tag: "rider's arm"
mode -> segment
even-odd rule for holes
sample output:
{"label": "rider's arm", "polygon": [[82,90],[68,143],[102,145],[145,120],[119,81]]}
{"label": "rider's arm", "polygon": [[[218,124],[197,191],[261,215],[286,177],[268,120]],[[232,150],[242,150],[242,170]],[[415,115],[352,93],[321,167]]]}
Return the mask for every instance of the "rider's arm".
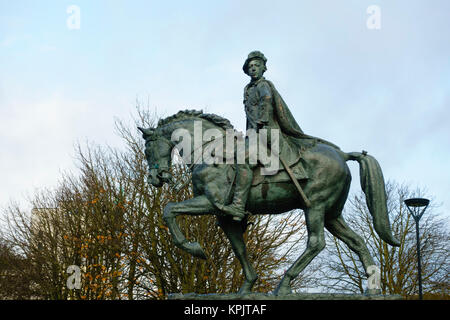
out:
{"label": "rider's arm", "polygon": [[269,120],[272,114],[272,94],[271,89],[268,83],[264,81],[260,81],[262,82],[257,85],[259,100],[259,115],[258,124],[261,128],[266,126],[269,124]]}

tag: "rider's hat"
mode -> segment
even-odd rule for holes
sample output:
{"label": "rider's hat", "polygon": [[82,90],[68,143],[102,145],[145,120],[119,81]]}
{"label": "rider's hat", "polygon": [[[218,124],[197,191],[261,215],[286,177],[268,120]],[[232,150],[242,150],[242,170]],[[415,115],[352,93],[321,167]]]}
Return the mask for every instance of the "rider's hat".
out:
{"label": "rider's hat", "polygon": [[265,66],[267,59],[262,52],[258,51],[253,51],[249,53],[248,57],[245,62],[243,66],[243,69],[244,73],[248,74],[248,65],[250,62],[251,61],[255,59],[259,59],[263,61]]}

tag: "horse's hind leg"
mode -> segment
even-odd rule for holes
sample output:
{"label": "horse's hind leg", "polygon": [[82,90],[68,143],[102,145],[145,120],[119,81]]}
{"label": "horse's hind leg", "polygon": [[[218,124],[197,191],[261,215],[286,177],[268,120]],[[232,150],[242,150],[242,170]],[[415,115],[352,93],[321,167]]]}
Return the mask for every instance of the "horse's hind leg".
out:
{"label": "horse's hind leg", "polygon": [[250,293],[252,288],[256,281],[258,277],[253,267],[249,261],[247,254],[246,249],[245,243],[243,238],[243,234],[246,228],[247,220],[245,219],[239,223],[233,220],[229,217],[218,217],[219,226],[221,227],[229,240],[232,248],[242,267],[245,278],[245,280],[242,286],[239,291],[239,294],[243,294]]}
{"label": "horse's hind leg", "polygon": [[274,293],[276,295],[283,295],[291,293],[291,287],[290,283],[325,247],[324,226],[324,210],[317,208],[311,208],[305,211],[305,217],[308,235],[307,247],[300,257],[292,265],[285,274],[283,278]]}
{"label": "horse's hind leg", "polygon": [[351,229],[347,224],[340,213],[337,217],[327,218],[325,221],[325,226],[330,233],[345,243],[351,250],[357,254],[359,258],[362,263],[367,275],[367,268],[372,265],[374,265],[374,260],[370,254],[368,249],[362,238]]}

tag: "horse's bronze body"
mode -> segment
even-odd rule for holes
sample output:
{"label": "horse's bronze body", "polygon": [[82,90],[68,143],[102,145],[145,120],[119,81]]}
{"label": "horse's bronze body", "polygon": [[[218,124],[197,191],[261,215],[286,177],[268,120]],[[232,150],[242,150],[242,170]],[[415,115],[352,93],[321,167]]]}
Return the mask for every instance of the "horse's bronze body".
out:
{"label": "horse's bronze body", "polygon": [[[360,152],[346,153],[327,144],[318,142],[302,152],[302,164],[308,178],[299,182],[311,203],[311,207],[306,207],[293,183],[289,181],[270,183],[262,183],[252,186],[246,208],[251,214],[279,214],[294,209],[304,209],[308,235],[307,248],[287,271],[274,293],[279,294],[291,293],[290,283],[313,259],[325,247],[324,228],[348,245],[359,257],[366,271],[374,262],[364,242],[346,223],[341,214],[350,189],[351,177],[346,161],[355,160],[360,164],[361,186],[366,195],[367,204],[373,219],[375,229],[381,238],[390,245],[399,246],[398,241],[392,236],[387,210],[384,179],[377,161],[371,156]],[[236,222],[221,212],[219,207],[227,201],[232,185],[229,176],[230,164],[210,165],[199,163],[191,166],[194,198],[178,203],[169,203],[164,210],[164,219],[173,237],[174,242],[177,246],[199,258],[206,258],[199,243],[187,241],[176,223],[175,217],[179,215],[216,215],[220,226],[229,240],[234,251],[242,266],[245,279],[239,293],[249,293],[257,278],[257,274],[249,262],[243,237],[247,224],[247,220]],[[146,142],[146,156],[149,166],[149,183],[155,186],[160,186],[165,182],[170,182],[169,168],[171,164],[172,148],[176,145],[171,139],[174,130],[181,128],[194,135],[194,121],[202,121],[203,131],[213,128],[217,129],[225,134],[226,129],[233,128],[228,120],[212,114],[205,114],[199,111],[181,111],[175,115],[162,120],[158,124],[157,128],[140,129]]]}

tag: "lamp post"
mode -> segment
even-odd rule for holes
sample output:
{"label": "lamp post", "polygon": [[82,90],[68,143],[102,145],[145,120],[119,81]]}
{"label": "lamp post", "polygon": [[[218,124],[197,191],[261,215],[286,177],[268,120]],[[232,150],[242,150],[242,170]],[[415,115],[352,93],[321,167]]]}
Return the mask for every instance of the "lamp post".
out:
{"label": "lamp post", "polygon": [[428,206],[430,201],[428,199],[420,198],[410,198],[412,199],[403,200],[415,221],[416,225],[417,258],[418,262],[418,271],[419,293],[419,299],[421,300],[423,299],[422,290],[421,263],[420,245],[419,238],[419,221]]}

